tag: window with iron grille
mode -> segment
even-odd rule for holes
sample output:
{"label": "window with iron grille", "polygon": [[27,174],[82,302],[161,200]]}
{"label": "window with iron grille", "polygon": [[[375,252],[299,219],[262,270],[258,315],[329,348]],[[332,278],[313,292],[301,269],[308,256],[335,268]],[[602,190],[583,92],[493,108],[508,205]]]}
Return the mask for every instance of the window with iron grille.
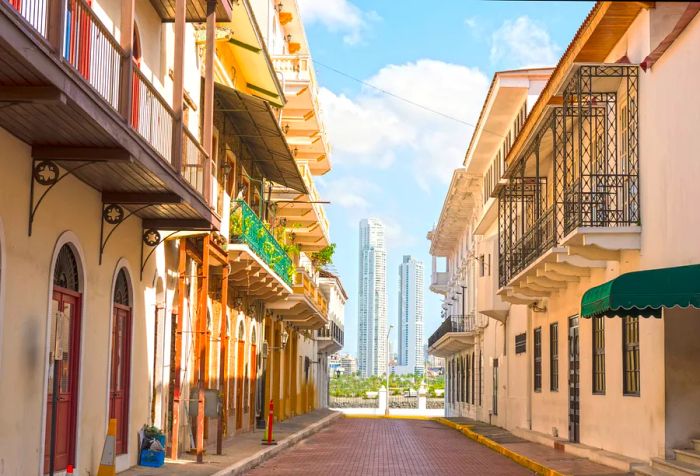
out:
{"label": "window with iron grille", "polygon": [[493,387],[492,390],[492,415],[498,415],[498,368],[499,364],[498,359],[494,358],[493,361],[493,378],[492,383]]}
{"label": "window with iron grille", "polygon": [[483,358],[482,353],[480,350],[479,359],[479,406],[482,406],[483,390]]}
{"label": "window with iron grille", "polygon": [[541,327],[537,327],[534,331],[534,390],[537,392],[541,391],[542,383],[542,375],[541,332]]}
{"label": "window with iron grille", "polygon": [[475,394],[476,389],[475,370],[475,354],[476,353],[472,352],[471,357],[471,390],[472,388],[471,397],[471,403],[474,404],[476,403]]}
{"label": "window with iron grille", "polygon": [[638,317],[623,317],[623,368],[624,390],[624,395],[640,396],[640,375],[639,332],[639,321]]}
{"label": "window with iron grille", "polygon": [[593,375],[592,390],[594,394],[605,394],[605,317],[595,317],[593,320],[593,350]]}
{"label": "window with iron grille", "polygon": [[526,335],[527,334],[523,333],[515,336],[515,353],[518,354],[525,353],[526,351]]}
{"label": "window with iron grille", "polygon": [[552,323],[550,326],[550,391],[558,391],[559,381],[559,366],[558,343],[558,323]]}

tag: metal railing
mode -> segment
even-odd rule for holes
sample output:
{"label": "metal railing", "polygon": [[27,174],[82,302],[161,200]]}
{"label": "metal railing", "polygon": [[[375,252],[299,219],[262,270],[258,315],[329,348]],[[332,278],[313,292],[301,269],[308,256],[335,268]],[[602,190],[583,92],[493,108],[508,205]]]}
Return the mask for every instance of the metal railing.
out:
{"label": "metal railing", "polygon": [[133,98],[130,119],[131,125],[167,162],[172,164],[172,148],[173,128],[175,120],[175,113],[164,98],[148,80],[138,67],[134,66],[133,73]]}
{"label": "metal railing", "polygon": [[65,38],[63,54],[65,60],[116,110],[119,106],[121,61],[125,54],[117,41],[102,23],[85,0],[70,0],[66,3]]}
{"label": "metal railing", "polygon": [[248,245],[255,254],[260,258],[289,286],[293,286],[295,274],[295,269],[291,259],[267,228],[244,200],[236,200],[238,206],[231,212],[231,227],[230,234],[233,240]]}
{"label": "metal railing", "polygon": [[183,131],[183,152],[181,170],[181,174],[190,185],[198,192],[204,196],[205,191],[205,172],[206,164],[209,158],[206,152],[193,135],[186,127]]}
{"label": "metal railing", "polygon": [[344,345],[344,329],[335,322],[331,320],[327,325],[322,328],[317,330],[317,339],[332,339],[340,345]]}
{"label": "metal railing", "polygon": [[35,0],[31,1],[23,0],[5,0],[5,2],[15,9],[41,36],[46,37],[47,35],[47,15],[49,2],[54,0]]}
{"label": "metal railing", "polygon": [[449,333],[459,333],[472,332],[476,330],[478,324],[474,314],[469,314],[465,315],[454,315],[446,318],[428,340],[428,346],[431,347],[440,339],[445,335]]}

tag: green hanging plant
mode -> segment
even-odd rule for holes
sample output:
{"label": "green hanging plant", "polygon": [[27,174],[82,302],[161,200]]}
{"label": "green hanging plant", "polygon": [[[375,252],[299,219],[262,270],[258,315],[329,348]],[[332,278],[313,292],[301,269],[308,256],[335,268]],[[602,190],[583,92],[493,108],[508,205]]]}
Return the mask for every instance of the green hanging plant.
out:
{"label": "green hanging plant", "polygon": [[332,263],[333,256],[335,251],[336,245],[335,243],[331,243],[317,252],[312,253],[311,258],[312,263],[317,267],[322,267]]}

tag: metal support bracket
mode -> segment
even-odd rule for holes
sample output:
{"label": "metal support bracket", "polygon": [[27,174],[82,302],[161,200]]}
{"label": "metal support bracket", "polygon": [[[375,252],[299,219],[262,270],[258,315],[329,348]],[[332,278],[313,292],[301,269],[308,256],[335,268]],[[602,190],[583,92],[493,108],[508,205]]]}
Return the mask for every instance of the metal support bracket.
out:
{"label": "metal support bracket", "polygon": [[[101,161],[86,161],[70,169],[66,169],[65,173],[61,174],[61,169],[54,161],[48,160],[38,160],[34,159],[32,162],[32,169],[30,191],[29,216],[28,225],[28,236],[32,236],[33,222],[39,207],[49,192],[60,182],[68,176],[73,175],[80,169]],[[35,185],[43,186],[43,191],[36,201],[35,199]]]}
{"label": "metal support bracket", "polygon": [[[100,231],[100,239],[99,262],[100,266],[102,263],[102,259],[105,248],[112,235],[123,222],[140,211],[152,205],[153,204],[147,204],[127,213],[125,209],[119,204],[112,203],[110,204],[103,203],[102,210],[102,215]],[[105,237],[105,223],[111,226],[111,228]]]}
{"label": "metal support bracket", "polygon": [[[143,281],[143,272],[148,261],[159,245],[160,244],[180,231],[173,231],[164,238],[162,238],[158,230],[152,229],[144,229],[142,235],[141,255],[140,276],[140,280]],[[147,247],[150,249],[144,258],[144,248]]]}

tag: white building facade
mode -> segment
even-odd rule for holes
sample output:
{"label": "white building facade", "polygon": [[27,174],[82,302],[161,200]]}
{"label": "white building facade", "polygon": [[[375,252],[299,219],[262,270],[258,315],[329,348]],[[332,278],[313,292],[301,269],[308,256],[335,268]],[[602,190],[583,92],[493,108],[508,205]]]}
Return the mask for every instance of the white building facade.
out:
{"label": "white building facade", "polygon": [[384,231],[384,226],[378,219],[368,218],[360,221],[359,246],[359,280],[358,313],[358,368],[361,376],[380,375],[386,373],[387,359],[387,299],[386,276],[386,253]]}
{"label": "white building facade", "polygon": [[423,288],[424,282],[424,264],[407,254],[399,266],[398,345],[398,373],[406,373],[422,375],[425,369],[424,342],[423,330],[424,302]]}

